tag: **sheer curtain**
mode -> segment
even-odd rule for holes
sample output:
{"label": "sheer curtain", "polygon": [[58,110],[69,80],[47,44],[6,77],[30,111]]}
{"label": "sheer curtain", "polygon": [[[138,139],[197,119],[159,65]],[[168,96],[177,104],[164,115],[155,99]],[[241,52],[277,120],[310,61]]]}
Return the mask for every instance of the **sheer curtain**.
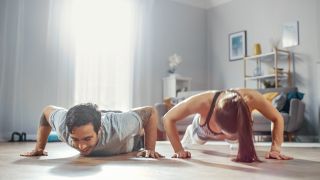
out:
{"label": "sheer curtain", "polygon": [[23,132],[27,132],[29,138],[35,138],[35,135],[42,109],[47,105],[51,104],[59,106],[69,107],[74,103],[73,72],[74,61],[73,54],[72,37],[67,33],[71,32],[69,28],[68,11],[72,6],[69,2],[60,0],[52,1],[35,0],[31,1],[19,0],[14,1],[8,0],[1,0],[0,5],[0,103],[0,139],[8,140],[13,131]]}
{"label": "sheer curtain", "polygon": [[74,43],[75,39],[73,31],[74,31],[72,24],[73,6],[73,1],[57,0],[49,0],[48,8],[47,25],[46,35],[45,42],[45,58],[41,61],[43,61],[44,77],[43,88],[44,98],[47,103],[68,108],[74,104],[74,89],[75,71],[74,67],[76,62],[75,61],[75,47]]}
{"label": "sheer curtain", "polygon": [[36,134],[38,121],[43,107],[50,104],[61,106],[68,108],[77,103],[88,102],[94,102],[103,108],[125,110],[138,105],[146,105],[152,94],[148,90],[151,85],[150,51],[151,35],[147,32],[150,27],[150,17],[146,17],[151,13],[153,0],[40,0],[34,0],[27,3],[23,0],[12,1],[4,0],[0,2],[0,118],[0,140],[9,138],[13,131],[26,131],[29,138]]}
{"label": "sheer curtain", "polygon": [[73,18],[73,26],[76,45],[75,58],[75,103],[88,102],[94,102],[107,109],[113,109],[126,110],[136,106],[150,105],[152,93],[149,88],[152,86],[152,41],[153,43],[152,14],[154,0],[109,0],[111,1],[99,0],[89,1],[85,0],[74,1]]}
{"label": "sheer curtain", "polygon": [[153,54],[154,50],[153,43],[154,36],[153,23],[153,14],[154,0],[136,0],[135,8],[136,10],[135,37],[135,46],[133,70],[133,90],[132,103],[133,107],[143,106],[148,105],[152,105],[152,97],[154,96],[154,92],[151,91],[154,82],[153,73]]}
{"label": "sheer curtain", "polygon": [[75,103],[90,102],[96,103],[103,108],[125,110],[131,107],[132,87],[132,83],[133,47],[133,43],[135,16],[134,1],[130,0],[115,0],[111,1],[99,0],[83,0],[81,1],[74,1],[73,12],[73,24],[75,39]]}
{"label": "sheer curtain", "polygon": [[47,44],[46,71],[56,76],[49,76],[47,81],[56,85],[55,91],[52,92],[52,86],[47,87],[46,91],[56,95],[57,104],[64,106],[69,106],[80,103],[91,102],[98,104],[101,108],[125,110],[131,107],[133,73],[133,54],[134,50],[133,43],[136,30],[134,24],[137,18],[136,7],[136,1],[128,0],[71,0],[67,1],[61,0],[50,0],[49,10]]}
{"label": "sheer curtain", "polygon": [[0,140],[2,139],[1,135],[8,133],[8,129],[12,129],[21,130],[23,125],[23,121],[11,121],[15,119],[21,120],[23,115],[22,110],[23,107],[22,102],[25,102],[26,100],[23,93],[24,82],[27,78],[22,75],[25,73],[24,65],[26,65],[23,60],[25,52],[25,48],[23,45],[25,40],[24,29],[25,29],[24,22],[25,21],[24,14],[24,2],[22,1],[8,2],[10,1],[1,1],[0,4],[0,132]]}

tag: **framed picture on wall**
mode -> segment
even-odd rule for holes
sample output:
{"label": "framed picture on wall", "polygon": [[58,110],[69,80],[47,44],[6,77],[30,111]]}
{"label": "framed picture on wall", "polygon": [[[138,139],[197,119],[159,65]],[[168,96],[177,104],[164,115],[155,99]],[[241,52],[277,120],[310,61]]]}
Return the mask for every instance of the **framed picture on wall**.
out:
{"label": "framed picture on wall", "polygon": [[246,36],[246,31],[239,31],[241,32],[237,32],[229,34],[229,61],[239,60],[245,57],[247,52],[246,53],[247,49]]}
{"label": "framed picture on wall", "polygon": [[282,44],[284,48],[291,47],[299,45],[299,22],[297,21],[293,22],[291,22],[285,23],[283,24],[282,39]]}

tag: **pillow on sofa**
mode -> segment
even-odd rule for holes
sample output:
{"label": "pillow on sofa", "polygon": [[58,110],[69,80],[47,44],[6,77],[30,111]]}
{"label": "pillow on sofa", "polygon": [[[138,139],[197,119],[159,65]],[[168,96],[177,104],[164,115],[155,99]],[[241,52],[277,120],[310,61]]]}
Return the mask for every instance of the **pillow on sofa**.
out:
{"label": "pillow on sofa", "polygon": [[287,97],[286,93],[282,92],[280,94],[275,97],[272,101],[272,105],[279,111],[281,111],[282,110],[286,103]]}
{"label": "pillow on sofa", "polygon": [[185,99],[186,98],[180,98],[172,97],[168,97],[170,98],[165,98],[163,101],[164,105],[165,104],[167,111],[171,109],[171,108]]}
{"label": "pillow on sofa", "polygon": [[272,101],[278,94],[278,92],[268,92],[263,94],[264,98],[266,98],[269,102],[273,102]]}
{"label": "pillow on sofa", "polygon": [[280,111],[283,112],[289,113],[290,105],[291,98],[292,99],[297,99],[302,100],[304,96],[304,93],[303,93],[296,91],[290,91],[292,92],[288,92],[286,102],[282,110]]}

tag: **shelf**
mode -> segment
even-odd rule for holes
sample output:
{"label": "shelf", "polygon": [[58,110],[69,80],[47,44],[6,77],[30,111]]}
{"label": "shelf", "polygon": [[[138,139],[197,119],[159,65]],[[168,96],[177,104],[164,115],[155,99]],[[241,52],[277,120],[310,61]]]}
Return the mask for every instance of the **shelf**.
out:
{"label": "shelf", "polygon": [[[272,52],[265,53],[257,55],[246,57],[243,58],[244,68],[244,87],[247,87],[247,81],[252,80],[256,81],[257,83],[257,88],[261,88],[261,84],[263,80],[274,80],[276,89],[279,85],[280,81],[287,80],[286,84],[287,86],[291,86],[292,85],[291,74],[291,52],[286,50],[283,50],[275,48]],[[256,68],[258,67],[262,68],[261,66],[263,61],[264,70],[267,67],[275,69],[279,72],[275,71],[259,76],[254,76],[255,69],[253,65],[252,67],[252,62],[256,62]],[[283,63],[280,64],[280,62],[287,62],[286,66],[285,67]],[[247,72],[248,68],[250,73],[251,70],[251,74]]]}
{"label": "shelf", "polygon": [[[277,76],[275,74],[267,74],[269,75],[255,76],[246,76],[245,79],[248,80],[254,80],[269,79],[273,79]],[[287,79],[288,77],[288,75],[278,75],[278,77],[277,75],[278,80],[284,79]]]}
{"label": "shelf", "polygon": [[168,97],[176,97],[178,92],[189,91],[190,91],[191,85],[191,78],[187,77],[184,77],[176,74],[172,74],[168,76],[163,78],[163,99],[164,99]]}
{"label": "shelf", "polygon": [[276,53],[279,53],[276,55],[283,56],[287,56],[291,53],[289,51],[281,50],[277,49],[279,50],[276,50],[272,52],[262,54],[258,55],[250,56],[244,58],[244,59],[249,60],[256,60],[260,58],[261,60],[266,59],[273,59]]}

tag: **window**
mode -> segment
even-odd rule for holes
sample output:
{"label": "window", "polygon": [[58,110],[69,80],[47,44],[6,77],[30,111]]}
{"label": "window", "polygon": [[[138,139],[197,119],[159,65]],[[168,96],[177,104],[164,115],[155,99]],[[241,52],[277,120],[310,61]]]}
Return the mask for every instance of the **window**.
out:
{"label": "window", "polygon": [[133,48],[134,20],[133,6],[131,0],[117,0],[113,1],[95,0],[78,0],[74,2],[72,18],[75,47],[75,103],[81,103],[90,102],[98,104],[101,107],[107,109],[115,109],[124,110],[131,107],[132,79]]}

